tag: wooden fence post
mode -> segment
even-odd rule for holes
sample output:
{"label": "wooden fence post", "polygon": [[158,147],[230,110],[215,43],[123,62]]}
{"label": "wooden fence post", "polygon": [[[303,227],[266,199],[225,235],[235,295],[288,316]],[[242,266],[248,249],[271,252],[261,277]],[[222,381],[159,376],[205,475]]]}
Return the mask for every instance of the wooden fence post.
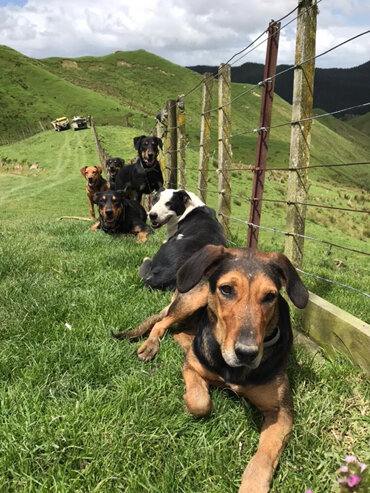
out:
{"label": "wooden fence post", "polygon": [[218,203],[218,218],[224,229],[226,235],[229,239],[231,236],[230,224],[231,206],[231,185],[230,181],[231,175],[230,171],[231,165],[231,69],[229,64],[221,64],[218,71],[218,176],[218,192],[219,196]]}
{"label": "wooden fence post", "polygon": [[264,81],[261,101],[258,140],[257,141],[255,160],[255,167],[253,177],[249,223],[247,242],[247,247],[256,249],[258,245],[259,228],[251,225],[252,224],[259,226],[262,210],[262,203],[265,175],[265,171],[267,164],[267,159],[272,110],[272,106],[274,94],[275,78],[278,51],[280,28],[280,23],[271,20],[267,31],[268,35],[268,41],[266,51],[265,63],[263,79]]}
{"label": "wooden fence post", "polygon": [[[299,122],[300,120],[311,117],[312,113],[315,66],[315,59],[303,64],[301,63],[315,56],[316,40],[317,8],[317,0],[300,0],[298,10],[295,61],[292,118],[289,168],[309,167],[310,155],[311,127],[311,120]],[[308,178],[308,168],[289,172],[287,196],[287,208],[286,231],[293,234],[287,236],[285,242],[285,254],[297,268],[301,268],[303,261],[304,238],[295,235],[304,235],[305,229],[306,206],[297,204],[295,202],[306,202],[309,187]]]}
{"label": "wooden fence post", "polygon": [[203,77],[202,107],[201,120],[200,146],[198,176],[198,191],[201,199],[205,204],[207,201],[208,171],[209,162],[210,144],[211,122],[211,116],[210,112],[212,103],[213,75],[212,73],[205,73]]}
{"label": "wooden fence post", "polygon": [[180,189],[186,189],[186,142],[185,119],[185,111],[184,96],[182,95],[178,97],[177,104],[177,113],[178,135],[178,152],[179,170],[178,177],[179,183],[178,185]]}
{"label": "wooden fence post", "polygon": [[98,137],[95,125],[93,119],[93,117],[90,117],[90,125],[93,131],[93,133],[95,140],[98,154],[100,163],[106,172],[106,160],[109,156],[107,155],[102,147]]}
{"label": "wooden fence post", "polygon": [[[166,143],[165,139],[166,135],[167,119],[167,110],[165,106],[156,117],[156,124],[152,131],[153,135],[161,139],[163,144],[166,149]],[[160,152],[158,158],[163,177],[166,183],[166,178],[164,158],[165,150],[164,148],[163,152]]]}
{"label": "wooden fence post", "polygon": [[167,112],[168,116],[167,123],[168,123],[167,130],[167,137],[166,156],[167,178],[167,187],[177,189],[177,127],[176,108],[177,104],[175,100],[168,100],[166,103]]}

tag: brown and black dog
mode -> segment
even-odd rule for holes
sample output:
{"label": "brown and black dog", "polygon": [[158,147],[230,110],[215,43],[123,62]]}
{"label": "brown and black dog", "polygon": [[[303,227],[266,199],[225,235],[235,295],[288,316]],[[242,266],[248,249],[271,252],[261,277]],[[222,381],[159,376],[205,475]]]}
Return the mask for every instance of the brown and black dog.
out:
{"label": "brown and black dog", "polygon": [[90,214],[90,219],[95,219],[94,205],[93,198],[95,193],[103,191],[109,188],[107,181],[102,177],[102,168],[98,166],[90,166],[92,167],[85,166],[80,169],[81,174],[83,175],[87,182],[85,191],[87,196]]}
{"label": "brown and black dog", "polygon": [[193,255],[179,270],[177,276],[177,289],[170,304],[160,313],[149,318],[135,329],[126,333],[112,335],[120,339],[137,337],[151,330],[148,338],[138,349],[139,359],[146,361],[152,359],[158,351],[160,339],[171,325],[181,322],[186,330],[174,336],[186,353],[183,370],[186,392],[184,398],[187,411],[198,418],[212,412],[213,404],[209,394],[209,386],[226,386],[241,396],[249,399],[262,413],[264,417],[258,449],[244,471],[239,493],[267,493],[281,453],[291,432],[293,423],[293,410],[290,389],[285,364],[292,342],[292,334],[288,304],[278,292],[284,286],[291,301],[299,308],[303,308],[308,300],[308,292],[287,257],[279,253],[266,253],[244,248],[228,249],[222,246],[208,245]]}
{"label": "brown and black dog", "polygon": [[125,160],[120,158],[107,158],[105,163],[109,185],[110,190],[115,190],[116,188],[116,178],[119,171],[125,164]]}
{"label": "brown and black dog", "polygon": [[107,190],[107,191],[96,193],[93,198],[99,209],[99,220],[90,228],[93,230],[101,229],[108,234],[133,234],[137,235],[138,244],[147,241],[147,235],[151,233],[151,228],[145,224],[147,215],[145,209],[137,202],[127,198],[122,191],[117,191]]}
{"label": "brown and black dog", "polygon": [[163,149],[163,144],[161,139],[153,136],[147,136],[143,135],[134,138],[134,148],[138,151],[138,155],[132,164],[126,165],[121,168],[117,174],[115,186],[117,190],[124,190],[129,197],[140,202],[143,194],[151,194],[153,191],[158,190],[162,187],[164,182],[160,164],[158,160],[159,149]]}

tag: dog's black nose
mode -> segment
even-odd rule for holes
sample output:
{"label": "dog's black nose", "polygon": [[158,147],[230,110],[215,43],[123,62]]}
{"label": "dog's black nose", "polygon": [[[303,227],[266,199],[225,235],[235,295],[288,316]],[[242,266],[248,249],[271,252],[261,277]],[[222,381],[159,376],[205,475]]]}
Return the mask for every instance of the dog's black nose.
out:
{"label": "dog's black nose", "polygon": [[158,216],[158,214],[156,213],[150,213],[149,216],[150,220],[156,220]]}
{"label": "dog's black nose", "polygon": [[249,363],[253,362],[257,357],[259,352],[258,350],[258,346],[256,345],[246,345],[236,344],[235,347],[235,354],[239,360],[248,364]]}
{"label": "dog's black nose", "polygon": [[106,209],[105,211],[105,215],[108,217],[112,217],[113,215],[113,210],[109,209]]}

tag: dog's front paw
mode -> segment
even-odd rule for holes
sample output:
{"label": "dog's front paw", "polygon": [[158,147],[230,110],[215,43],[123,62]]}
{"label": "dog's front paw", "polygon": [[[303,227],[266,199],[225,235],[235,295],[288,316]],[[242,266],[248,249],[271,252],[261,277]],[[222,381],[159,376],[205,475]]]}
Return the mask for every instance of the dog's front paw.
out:
{"label": "dog's front paw", "polygon": [[157,353],[159,349],[159,340],[156,336],[155,338],[151,338],[146,340],[139,348],[137,353],[138,355],[139,360],[144,361],[149,361],[153,359]]}
{"label": "dog's front paw", "polygon": [[201,418],[209,415],[213,410],[213,403],[209,395],[204,393],[200,394],[194,395],[194,392],[189,392],[184,395],[185,409],[188,413],[193,415],[194,417]]}
{"label": "dog's front paw", "polygon": [[262,461],[262,463],[254,456],[248,464],[243,474],[242,478],[242,482],[238,493],[268,493],[270,489],[270,483],[272,478],[273,470],[270,464],[266,461]]}
{"label": "dog's front paw", "polygon": [[140,243],[145,243],[147,241],[147,237],[149,233],[147,232],[139,232],[137,235],[137,242]]}
{"label": "dog's front paw", "polygon": [[[98,230],[100,225],[100,221],[99,220],[97,221],[92,225],[90,229],[93,231],[94,231]],[[95,218],[90,218],[93,219]]]}

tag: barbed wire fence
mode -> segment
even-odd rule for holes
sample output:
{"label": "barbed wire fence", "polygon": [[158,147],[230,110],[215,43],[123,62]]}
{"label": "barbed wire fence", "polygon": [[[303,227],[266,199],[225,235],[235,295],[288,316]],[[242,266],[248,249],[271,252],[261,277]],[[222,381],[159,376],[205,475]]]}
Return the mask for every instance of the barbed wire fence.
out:
{"label": "barbed wire fence", "polygon": [[[313,121],[347,112],[351,110],[370,106],[370,101],[317,115],[313,115],[313,80],[316,60],[358,38],[369,34],[370,30],[362,32],[333,46],[319,54],[315,53],[317,5],[323,0],[303,0],[290,12],[274,23],[274,22],[250,44],[230,58],[226,64],[222,64],[217,72],[204,74],[201,81],[181,96],[183,121],[186,101],[195,91],[202,90],[202,107],[200,115],[200,143],[195,145],[189,140],[180,142],[176,137],[179,126],[173,117],[170,126],[167,117],[178,105],[178,100],[169,100],[161,111],[154,131],[165,139],[165,171],[171,174],[171,186],[177,188],[176,175],[181,172],[175,160],[166,158],[181,153],[183,163],[186,150],[199,150],[199,168],[187,166],[186,171],[198,174],[198,195],[207,203],[207,193],[218,197],[218,216],[229,238],[230,244],[236,245],[231,230],[233,224],[243,224],[248,230],[247,246],[256,248],[258,244],[258,232],[262,230],[285,236],[285,252],[303,275],[348,289],[369,298],[369,294],[361,290],[302,270],[304,241],[317,242],[339,250],[348,251],[361,256],[370,256],[369,252],[305,234],[306,210],[312,208],[355,214],[368,215],[370,211],[366,208],[346,207],[313,202],[308,199],[308,172],[314,169],[336,169],[340,167],[368,166],[370,161],[359,160],[358,162],[310,164],[311,125]],[[311,39],[311,47],[296,45],[295,63],[279,72],[273,70],[258,83],[231,97],[231,77],[225,85],[230,95],[225,97],[222,87],[222,76],[230,62],[236,63],[263,43],[277,42],[280,31],[297,19],[297,39]],[[261,103],[260,125],[231,134],[231,125],[220,134],[226,112],[237,102],[261,89],[266,93],[265,101]],[[293,112],[291,120],[273,125],[269,122],[271,115],[266,119],[266,113],[271,112],[274,80],[290,71],[294,72]],[[266,169],[269,133],[282,127],[291,127],[291,144],[289,165]],[[259,154],[266,154],[261,162],[257,149],[255,165],[235,167],[230,158],[225,166],[225,153],[231,156],[231,146],[233,139],[253,134],[258,137]],[[285,200],[263,197],[265,173],[272,174],[278,171],[288,175],[288,192]],[[274,228],[259,224],[263,202],[287,207],[286,229]],[[216,174],[218,190],[209,188],[209,162],[211,158],[211,116],[217,114],[218,125],[217,137],[218,157]],[[252,173],[254,183],[250,196],[233,194],[230,179],[233,172]],[[249,220],[236,218],[231,211],[231,199],[251,204]],[[217,106],[212,104],[212,85],[218,81],[219,98]],[[295,17],[281,27],[280,22],[295,13]],[[302,102],[305,106],[295,104],[294,100]],[[268,62],[266,54],[265,74]],[[171,132],[171,137],[169,146],[168,136]],[[266,99],[269,103],[266,110]],[[182,166],[181,173],[185,174]]]}

